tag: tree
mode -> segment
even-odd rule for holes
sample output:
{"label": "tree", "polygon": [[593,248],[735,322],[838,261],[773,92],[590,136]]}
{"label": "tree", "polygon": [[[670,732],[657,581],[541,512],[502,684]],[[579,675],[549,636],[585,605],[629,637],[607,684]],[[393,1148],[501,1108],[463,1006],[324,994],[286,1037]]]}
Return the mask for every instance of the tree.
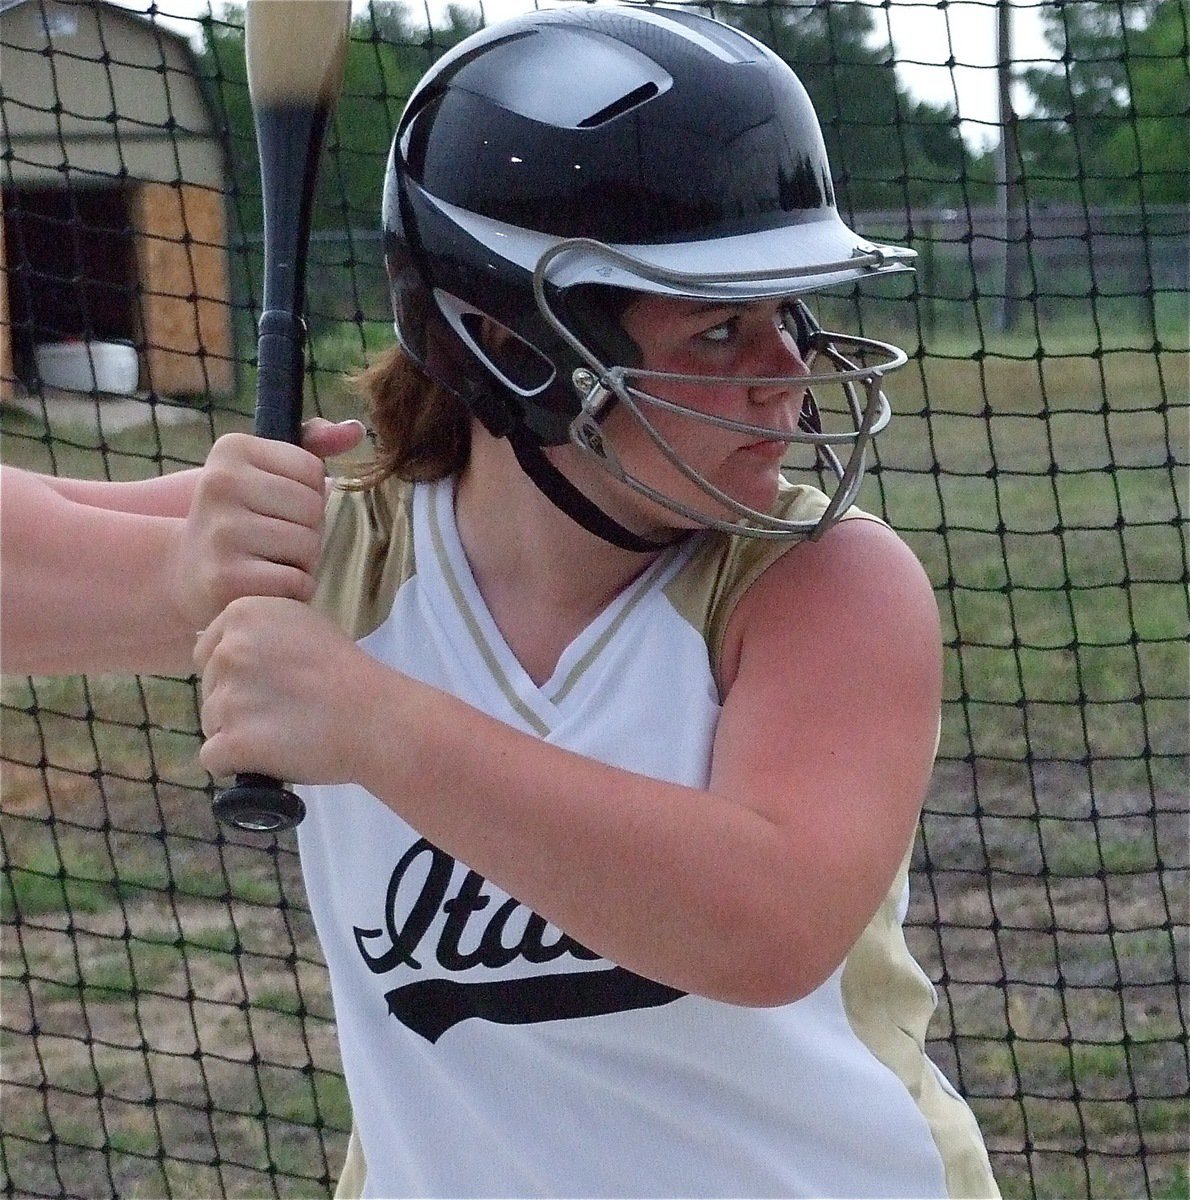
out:
{"label": "tree", "polygon": [[[313,229],[378,228],[385,165],[391,138],[407,98],[419,78],[440,54],[479,27],[479,16],[453,3],[447,9],[445,26],[429,27],[411,24],[404,4],[378,0],[354,18],[342,87],[320,177],[313,218]],[[262,223],[253,120],[244,64],[244,9],[228,4],[220,21],[208,20],[204,25],[204,47],[199,57],[208,91],[222,120],[230,174],[229,199],[241,233],[258,233]]]}
{"label": "tree", "polygon": [[820,117],[841,207],[845,210],[897,208],[960,202],[969,160],[953,107],[913,100],[898,82],[891,45],[875,41],[875,20],[870,6],[833,0],[820,0],[792,5],[753,0],[724,10],[721,16],[771,47],[795,69],[810,95]]}
{"label": "tree", "polygon": [[1076,199],[1122,204],[1178,204],[1190,199],[1190,82],[1187,6],[1185,0],[1134,0],[1125,6],[1114,0],[1058,0],[1047,14],[1047,38],[1057,57],[1057,69],[1036,67],[1022,76],[1033,95],[1035,116],[1024,123],[1021,140],[1022,155],[1032,194],[1045,198]]}

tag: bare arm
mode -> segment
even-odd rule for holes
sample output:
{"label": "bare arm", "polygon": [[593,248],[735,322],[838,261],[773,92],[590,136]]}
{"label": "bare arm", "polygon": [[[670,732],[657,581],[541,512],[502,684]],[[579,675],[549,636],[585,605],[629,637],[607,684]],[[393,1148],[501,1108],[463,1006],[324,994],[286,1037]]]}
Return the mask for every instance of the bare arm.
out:
{"label": "bare arm", "polygon": [[928,581],[908,550],[888,531],[870,522],[848,522],[819,543],[801,545],[769,570],[745,598],[729,632],[732,681],[715,740],[711,783],[705,791],[664,783],[589,760],[519,733],[455,699],[379,665],[307,609],[258,599],[237,602],[203,635],[195,654],[204,675],[204,764],[216,774],[252,768],[307,782],[357,781],[395,809],[420,832],[585,944],[626,967],[672,986],[740,1004],[774,1004],[806,995],[838,966],[886,894],[913,834],[932,763],[941,691],[937,615]]}
{"label": "bare arm", "polygon": [[121,483],[48,477],[5,466],[0,475],[0,664],[6,672],[56,674],[114,671],[189,675],[196,634],[234,597],[267,594],[305,600],[312,594],[320,544],[325,474],[321,458],[351,449],[363,434],[359,423],[314,421],[307,424],[304,449],[234,433],[218,440],[203,468],[142,481]]}
{"label": "bare arm", "polygon": [[[162,512],[153,512],[151,488],[127,491],[120,485],[68,483],[6,467],[0,477],[0,663],[6,672],[70,673],[116,669],[186,673],[195,633],[175,606],[165,573],[173,558],[184,519],[169,513],[193,491],[195,473],[162,491]],[[117,501],[112,507],[98,507],[83,495]]]}
{"label": "bare arm", "polygon": [[[197,468],[148,479],[128,482],[98,481],[40,475],[36,477],[47,487],[68,501],[99,509],[166,517],[185,517],[189,511],[199,473]],[[7,480],[8,472],[14,468],[4,468],[4,476]]]}

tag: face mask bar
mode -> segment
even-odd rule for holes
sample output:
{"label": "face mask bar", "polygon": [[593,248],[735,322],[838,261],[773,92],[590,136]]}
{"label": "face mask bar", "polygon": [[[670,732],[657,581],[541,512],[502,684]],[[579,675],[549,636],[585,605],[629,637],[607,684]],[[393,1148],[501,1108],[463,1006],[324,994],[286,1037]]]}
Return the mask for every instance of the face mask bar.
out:
{"label": "face mask bar", "polygon": [[[642,277],[661,283],[712,288],[717,284],[752,282],[854,269],[858,260],[816,266],[797,272],[786,269],[736,275],[683,275],[659,270],[600,243],[577,239],[557,245],[541,257],[534,275],[534,292],[540,310],[556,331],[590,367],[577,369],[572,378],[583,407],[570,426],[571,440],[579,450],[629,488],[669,510],[704,527],[762,539],[820,538],[854,502],[864,477],[867,442],[887,425],[892,413],[882,387],[884,373],[902,367],[908,359],[898,347],[871,339],[817,331],[813,332],[811,363],[824,356],[835,369],[827,373],[779,377],[706,376],[656,372],[638,368],[608,367],[562,323],[551,308],[544,287],[549,263],[569,249],[594,250]],[[818,519],[797,521],[779,518],[737,502],[683,461],[648,417],[647,408],[674,413],[709,425],[771,441],[812,446],[838,482],[825,510]],[[768,386],[785,385],[804,389],[812,400],[814,385],[840,385],[855,429],[835,434],[804,428],[789,432],[732,420],[667,401],[645,389],[650,381],[700,385]],[[626,471],[602,431],[600,419],[613,397],[626,407],[669,463],[707,496],[740,519],[734,521],[703,512],[657,490]],[[881,360],[874,366],[858,366],[852,357],[875,355]],[[845,466],[833,447],[845,445],[851,448]]]}
{"label": "face mask bar", "polygon": [[[726,377],[671,374],[607,367],[599,378],[590,372],[576,371],[576,385],[590,385],[582,399],[583,409],[571,424],[571,440],[586,455],[631,489],[701,526],[758,538],[820,537],[854,502],[864,478],[866,444],[887,425],[892,413],[882,387],[881,371],[897,364],[897,349],[868,339],[847,339],[850,343],[887,352],[887,363],[880,368],[855,367],[834,347],[829,356],[843,368],[837,374],[788,377]],[[658,409],[763,440],[814,446],[838,482],[822,517],[808,521],[786,520],[739,503],[682,460],[649,418],[647,408]],[[628,383],[628,379],[650,379],[702,385],[728,384],[744,386],[787,384],[801,386],[830,382],[842,385],[856,429],[845,433],[788,432],[719,417],[667,401]],[[741,520],[731,521],[703,512],[646,484],[625,470],[599,423],[599,417],[613,396],[624,405],[673,467],[709,497]],[[845,466],[833,448],[837,445],[852,447]]]}

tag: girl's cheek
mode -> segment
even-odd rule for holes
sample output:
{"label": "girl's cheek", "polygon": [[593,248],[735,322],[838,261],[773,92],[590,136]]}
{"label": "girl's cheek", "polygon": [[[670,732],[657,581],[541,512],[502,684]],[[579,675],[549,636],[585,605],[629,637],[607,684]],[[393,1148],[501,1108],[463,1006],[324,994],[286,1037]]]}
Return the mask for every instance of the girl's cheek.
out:
{"label": "girl's cheek", "polygon": [[684,390],[682,396],[675,401],[699,413],[728,416],[734,401],[733,393],[726,390],[720,385],[699,386],[695,385]]}

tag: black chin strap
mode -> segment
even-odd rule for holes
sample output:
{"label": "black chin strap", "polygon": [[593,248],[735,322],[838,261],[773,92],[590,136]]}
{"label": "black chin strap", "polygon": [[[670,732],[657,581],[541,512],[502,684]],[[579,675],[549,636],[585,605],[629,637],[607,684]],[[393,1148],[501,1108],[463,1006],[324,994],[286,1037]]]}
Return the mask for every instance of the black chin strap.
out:
{"label": "black chin strap", "polygon": [[550,461],[539,444],[520,427],[507,433],[519,465],[539,489],[556,507],[589,532],[619,548],[638,553],[656,552],[671,543],[659,543],[643,538],[615,521],[572,484]]}

